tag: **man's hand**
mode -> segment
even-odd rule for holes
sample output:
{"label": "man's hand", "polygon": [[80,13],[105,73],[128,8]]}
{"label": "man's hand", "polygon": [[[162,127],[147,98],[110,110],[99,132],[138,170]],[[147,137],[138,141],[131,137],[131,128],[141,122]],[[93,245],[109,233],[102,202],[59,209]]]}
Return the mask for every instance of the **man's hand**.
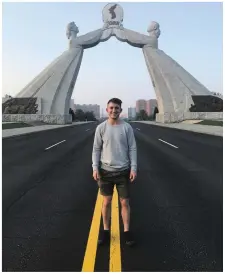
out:
{"label": "man's hand", "polygon": [[132,183],[136,178],[137,176],[137,173],[136,172],[131,170],[130,175],[130,179]]}
{"label": "man's hand", "polygon": [[93,170],[93,177],[95,181],[98,181],[100,177],[99,175],[99,171],[95,170],[94,172]]}

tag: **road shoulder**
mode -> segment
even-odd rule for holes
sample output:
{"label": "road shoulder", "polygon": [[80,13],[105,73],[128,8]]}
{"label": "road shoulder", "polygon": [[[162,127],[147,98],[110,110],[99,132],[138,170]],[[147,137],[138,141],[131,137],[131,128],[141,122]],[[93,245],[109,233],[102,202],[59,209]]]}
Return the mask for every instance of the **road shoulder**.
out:
{"label": "road shoulder", "polygon": [[223,127],[219,126],[213,126],[194,124],[189,124],[179,123],[167,124],[159,123],[151,121],[132,121],[132,123],[141,123],[158,126],[163,127],[172,128],[180,130],[184,130],[189,131],[206,134],[223,137]]}

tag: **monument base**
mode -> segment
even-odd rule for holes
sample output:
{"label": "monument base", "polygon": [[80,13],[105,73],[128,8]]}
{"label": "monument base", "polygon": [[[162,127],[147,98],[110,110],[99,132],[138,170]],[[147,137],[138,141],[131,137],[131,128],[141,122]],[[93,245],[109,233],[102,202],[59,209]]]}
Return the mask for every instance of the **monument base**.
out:
{"label": "monument base", "polygon": [[55,115],[37,114],[3,114],[2,117],[2,122],[29,122],[40,121],[44,122],[48,124],[60,124],[58,125],[67,124],[71,124],[72,122],[72,117],[69,113],[69,115]]}
{"label": "monument base", "polygon": [[188,112],[178,113],[174,112],[172,113],[157,113],[156,116],[156,122],[163,123],[176,123],[181,122],[187,120],[214,120],[223,119],[223,112]]}

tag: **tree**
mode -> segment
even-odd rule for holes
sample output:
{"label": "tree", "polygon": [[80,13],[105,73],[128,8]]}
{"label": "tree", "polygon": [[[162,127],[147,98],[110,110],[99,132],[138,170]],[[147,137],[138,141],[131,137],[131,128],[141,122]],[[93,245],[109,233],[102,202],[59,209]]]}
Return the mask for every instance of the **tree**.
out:
{"label": "tree", "polygon": [[141,118],[140,113],[136,113],[136,118],[134,119],[138,121],[141,120]]}
{"label": "tree", "polygon": [[136,120],[149,120],[149,118],[147,112],[144,110],[140,110],[140,112],[136,114]]}
{"label": "tree", "polygon": [[154,121],[154,115],[152,114],[148,116],[148,120],[152,121],[153,119]]}
{"label": "tree", "polygon": [[148,120],[148,115],[146,111],[144,110],[140,110],[140,114],[141,120]]}
{"label": "tree", "polygon": [[79,109],[78,108],[75,112],[75,120],[84,121],[85,121],[85,114],[83,110]]}
{"label": "tree", "polygon": [[96,121],[96,118],[93,112],[94,111],[90,111],[84,112],[83,110],[79,109],[77,109],[75,113],[75,120],[84,121]]}
{"label": "tree", "polygon": [[96,121],[96,118],[92,110],[90,113],[89,111],[84,113],[85,115],[85,119],[88,121]]}

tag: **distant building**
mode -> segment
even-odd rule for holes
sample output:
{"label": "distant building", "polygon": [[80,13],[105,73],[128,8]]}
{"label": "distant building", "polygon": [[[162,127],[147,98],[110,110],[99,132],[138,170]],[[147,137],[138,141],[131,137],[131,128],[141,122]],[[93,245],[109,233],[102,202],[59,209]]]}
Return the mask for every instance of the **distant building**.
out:
{"label": "distant building", "polygon": [[134,107],[129,107],[128,110],[128,119],[134,119],[136,116],[136,108]]}
{"label": "distant building", "polygon": [[96,119],[100,119],[100,106],[96,104],[92,105],[93,104],[85,104],[81,105],[79,104],[75,104],[75,110],[80,109],[84,111],[85,112],[93,112],[95,116]]}
{"label": "distant building", "polygon": [[148,100],[141,99],[136,101],[136,111],[138,114],[141,110],[145,110],[148,115],[148,116],[153,115],[155,107],[157,106],[157,101],[156,99],[152,99]]}
{"label": "distant building", "polygon": [[149,116],[152,115],[153,115],[155,107],[157,107],[157,100],[155,99],[149,99],[151,100],[147,100],[146,103],[146,111]]}
{"label": "distant building", "polygon": [[142,99],[138,100],[136,102],[136,112],[138,113],[142,110],[146,110],[146,100]]}

